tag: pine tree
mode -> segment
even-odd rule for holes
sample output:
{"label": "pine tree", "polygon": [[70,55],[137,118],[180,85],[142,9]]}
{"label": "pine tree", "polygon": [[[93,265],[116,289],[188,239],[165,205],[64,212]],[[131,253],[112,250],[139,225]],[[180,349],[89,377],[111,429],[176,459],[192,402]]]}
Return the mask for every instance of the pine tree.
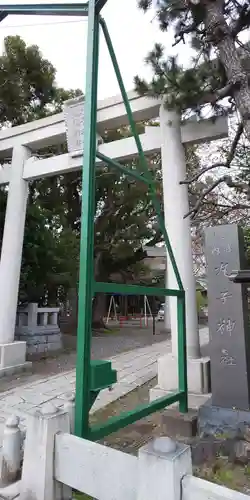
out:
{"label": "pine tree", "polygon": [[250,1],[244,0],[138,0],[139,7],[145,11],[153,7],[156,11],[156,16],[162,31],[174,30],[175,44],[184,43],[190,43],[196,54],[191,68],[185,69],[179,65],[176,57],[165,58],[163,46],[157,44],[148,55],[146,60],[153,70],[154,75],[150,83],[137,77],[135,79],[137,90],[142,94],[147,93],[155,96],[164,95],[166,106],[170,108],[176,108],[182,112],[188,108],[200,114],[208,102],[216,115],[235,110],[239,112],[246,135],[250,141],[250,49],[249,44],[242,44],[242,33],[250,27]]}
{"label": "pine tree", "polygon": [[[237,116],[238,123],[235,129],[235,135],[228,147],[226,152],[221,151],[221,159],[215,164],[211,164],[209,160],[205,168],[198,168],[195,175],[184,180],[192,192],[193,179],[202,180],[208,171],[212,173],[210,185],[203,189],[195,205],[187,215],[194,217],[203,210],[208,195],[214,190],[218,195],[218,187],[223,188],[223,184],[241,194],[241,198],[237,205],[248,207],[250,184],[245,175],[246,171],[240,173],[241,165],[237,163],[239,149],[246,140],[249,149],[250,131],[250,43],[242,43],[246,31],[250,25],[250,2],[243,0],[138,0],[139,7],[145,12],[151,8],[155,9],[161,31],[173,30],[175,40],[173,45],[188,43],[193,51],[194,56],[191,65],[187,68],[182,67],[178,62],[177,57],[165,57],[163,45],[156,44],[145,60],[151,67],[153,74],[152,80],[148,82],[136,75],[135,82],[137,91],[141,94],[147,94],[153,96],[163,96],[167,109],[177,109],[181,114],[193,112],[202,117],[208,111],[214,116],[226,114]],[[228,170],[232,165],[238,169],[240,175],[231,174]],[[213,179],[214,168],[221,174]]]}

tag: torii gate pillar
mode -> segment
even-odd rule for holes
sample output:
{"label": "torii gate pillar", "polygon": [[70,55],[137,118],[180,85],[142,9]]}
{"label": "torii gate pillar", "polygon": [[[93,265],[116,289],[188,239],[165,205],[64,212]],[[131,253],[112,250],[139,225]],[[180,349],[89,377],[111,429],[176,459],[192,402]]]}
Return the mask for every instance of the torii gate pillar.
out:
{"label": "torii gate pillar", "polygon": [[28,193],[28,182],[23,179],[23,169],[25,161],[29,158],[30,152],[27,147],[20,145],[14,147],[13,151],[8,196],[6,211],[3,237],[1,253],[0,278],[0,377],[15,372],[22,371],[30,367],[31,363],[26,361],[26,342],[20,341],[14,341],[15,328],[21,265],[24,231]]}
{"label": "torii gate pillar", "polygon": [[[160,109],[161,149],[165,224],[175,256],[185,292],[186,300],[186,326],[188,393],[200,394],[209,392],[210,386],[210,361],[208,357],[201,358],[196,297],[196,284],[193,269],[192,247],[190,218],[183,218],[189,210],[188,191],[186,186],[179,183],[186,178],[186,160],[181,135],[181,123],[180,116],[174,111],[169,111],[162,105]],[[170,324],[172,344],[172,352],[158,359],[158,385],[151,390],[151,400],[161,396],[178,388],[178,343],[176,301],[174,297],[168,297],[168,307],[170,315]],[[167,274],[167,288],[176,288],[176,281],[173,270],[168,257]]]}

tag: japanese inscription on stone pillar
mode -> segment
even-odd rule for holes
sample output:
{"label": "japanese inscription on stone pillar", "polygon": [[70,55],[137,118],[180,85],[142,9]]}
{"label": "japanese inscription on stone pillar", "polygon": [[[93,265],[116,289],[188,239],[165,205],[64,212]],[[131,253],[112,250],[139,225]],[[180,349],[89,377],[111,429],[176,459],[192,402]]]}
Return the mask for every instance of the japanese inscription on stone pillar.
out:
{"label": "japanese inscription on stone pillar", "polygon": [[247,290],[245,285],[232,283],[228,278],[232,271],[245,268],[244,247],[243,235],[241,230],[236,224],[206,228],[206,246],[207,277],[208,287],[208,313],[211,365],[212,403],[217,406],[230,408],[249,409],[250,397],[249,399],[250,345],[247,333],[247,318],[248,314],[247,297]]}
{"label": "japanese inscription on stone pillar", "polygon": [[[68,100],[64,102],[64,114],[66,129],[66,134],[68,150],[69,153],[83,153],[84,145],[84,99],[83,95],[75,98]],[[96,141],[96,145],[98,149],[98,144],[103,143],[102,137],[97,132]]]}
{"label": "japanese inscription on stone pillar", "polygon": [[84,97],[80,95],[80,97],[68,100],[64,104],[64,112],[66,127],[66,132],[68,148],[69,153],[77,151],[82,151],[83,149],[84,120]]}

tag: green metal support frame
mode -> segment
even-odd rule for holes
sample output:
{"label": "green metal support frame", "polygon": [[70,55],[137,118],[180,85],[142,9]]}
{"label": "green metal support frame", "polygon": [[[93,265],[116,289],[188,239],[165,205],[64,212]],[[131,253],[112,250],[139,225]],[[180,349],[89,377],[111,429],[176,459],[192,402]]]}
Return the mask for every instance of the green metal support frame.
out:
{"label": "green metal support frame", "polygon": [[[89,3],[55,4],[32,4],[0,5],[0,21],[10,14],[18,15],[23,14],[83,16],[88,16],[87,58],[86,65],[86,85],[84,115],[84,156],[82,174],[82,198],[79,285],[79,295],[77,343],[75,432],[77,436],[95,440],[99,439],[175,402],[179,402],[180,411],[187,412],[187,377],[186,354],[185,295],[182,282],[162,216],[160,203],[156,192],[154,179],[148,167],[125,88],[109,33],[105,22],[99,15],[107,0],[89,0]],[[177,301],[178,336],[178,368],[179,384],[178,391],[155,401],[138,407],[133,410],[111,418],[99,426],[89,426],[89,411],[99,393],[102,389],[111,386],[116,380],[116,374],[109,361],[91,361],[92,313],[92,301],[96,293],[116,293],[122,294],[155,295],[176,297]],[[120,285],[112,283],[100,283],[94,281],[94,226],[95,204],[95,168],[96,158],[111,167],[116,169],[140,182],[147,184],[157,216],[177,282],[178,289],[174,290],[132,285]],[[100,25],[103,32],[113,65],[127,114],[130,127],[136,143],[140,162],[140,171],[133,169],[128,169],[113,159],[109,158],[97,151],[96,138],[97,100],[99,37]]]}
{"label": "green metal support frame", "polygon": [[[95,11],[94,0],[89,0],[89,24],[88,29],[87,74],[84,117],[85,121],[84,144],[84,157],[82,179],[83,185],[82,208],[82,228],[80,258],[79,302],[76,388],[75,434],[80,437],[96,440],[150,414],[178,401],[181,412],[187,412],[187,389],[185,315],[185,294],[181,279],[162,216],[160,204],[156,193],[154,180],[148,168],[147,163],[133,117],[132,112],[113,47],[105,21],[99,16],[99,22],[102,29],[111,58],[125,106],[131,130],[137,146],[140,163],[140,171],[127,169],[118,162],[107,157],[96,151],[96,117],[97,95],[93,89],[97,88],[96,56],[93,43],[95,31],[99,29],[94,21],[96,15]],[[109,419],[99,426],[90,426],[89,422],[90,394],[89,378],[90,360],[90,347],[92,316],[92,300],[95,293],[109,293],[177,296],[178,334],[178,365],[179,387],[177,392]],[[126,175],[147,184],[156,211],[167,249],[174,271],[178,286],[177,290],[158,289],[153,287],[145,287],[129,285],[120,285],[112,283],[101,283],[93,281],[94,211],[95,190],[94,185],[94,170],[96,157],[112,168],[116,168]],[[107,381],[109,376],[107,372]]]}

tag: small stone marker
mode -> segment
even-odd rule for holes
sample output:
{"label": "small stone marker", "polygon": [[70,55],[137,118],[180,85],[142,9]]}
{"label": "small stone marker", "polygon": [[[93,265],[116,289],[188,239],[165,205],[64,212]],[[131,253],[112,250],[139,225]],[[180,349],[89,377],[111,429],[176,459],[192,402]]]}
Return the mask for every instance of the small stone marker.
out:
{"label": "small stone marker", "polygon": [[246,410],[250,408],[250,397],[249,393],[250,383],[250,332],[248,332],[248,314],[247,291],[246,285],[238,284],[231,282],[228,277],[234,270],[245,268],[244,242],[242,229],[234,224],[207,228],[205,232],[208,291],[208,316],[210,345],[212,396],[212,404],[216,406]]}

